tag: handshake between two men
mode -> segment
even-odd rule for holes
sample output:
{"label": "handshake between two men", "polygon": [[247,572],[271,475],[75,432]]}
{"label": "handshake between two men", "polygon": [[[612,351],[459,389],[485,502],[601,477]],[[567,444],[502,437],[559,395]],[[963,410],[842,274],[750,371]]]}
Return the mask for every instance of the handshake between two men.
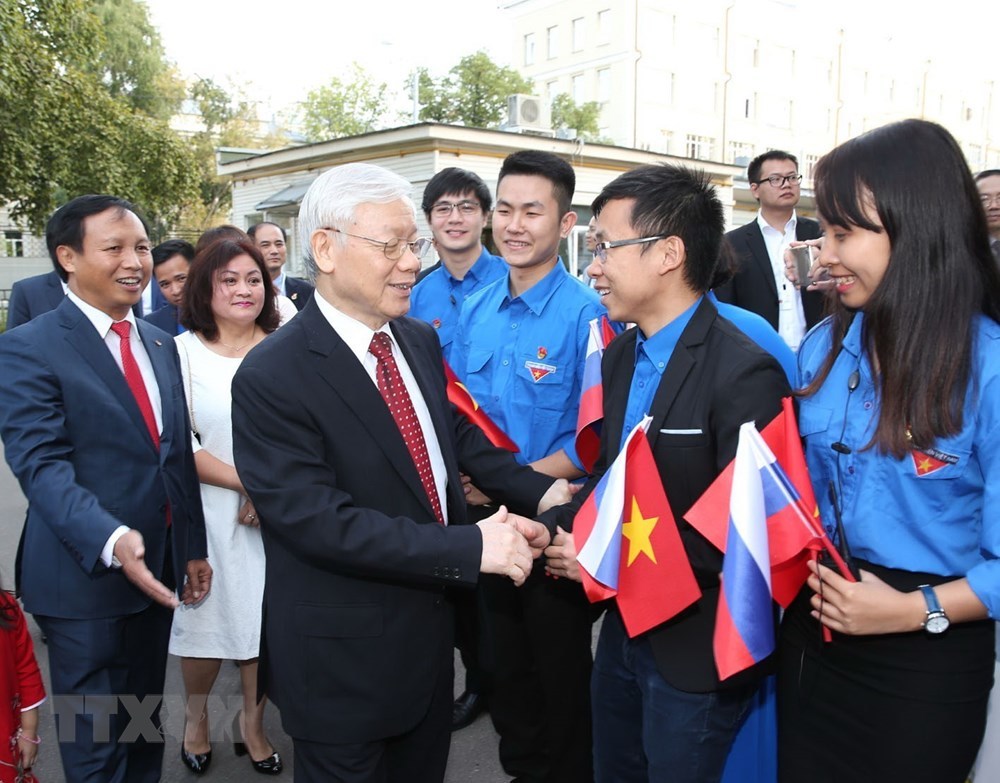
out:
{"label": "handshake between two men", "polygon": [[[538,558],[549,544],[551,536],[549,530],[540,522],[510,512],[502,505],[497,512],[477,523],[482,535],[483,542],[480,572],[507,576],[518,586],[522,585],[531,572],[533,561]],[[538,515],[557,505],[568,504],[577,488],[564,479],[557,479],[539,501]]]}

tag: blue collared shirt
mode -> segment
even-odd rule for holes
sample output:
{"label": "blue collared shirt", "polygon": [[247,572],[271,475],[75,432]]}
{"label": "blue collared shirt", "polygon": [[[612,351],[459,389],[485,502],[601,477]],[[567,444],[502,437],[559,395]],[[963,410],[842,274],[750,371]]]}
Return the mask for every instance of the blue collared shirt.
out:
{"label": "blue collared shirt", "polygon": [[703,298],[699,297],[694,304],[650,337],[645,336],[638,328],[635,349],[635,366],[629,392],[619,450],[634,427],[649,411],[664,371],[670,359],[680,337]]}
{"label": "blue collared shirt", "polygon": [[453,365],[452,346],[460,312],[464,302],[474,293],[506,275],[507,267],[503,259],[490,253],[483,247],[481,254],[461,280],[455,279],[443,264],[420,281],[412,291],[409,315],[427,322],[435,327],[446,359]]}
{"label": "blue collared shirt", "polygon": [[563,449],[576,467],[583,469],[574,447],[576,423],[590,320],[607,313],[595,291],[570,275],[560,260],[544,278],[515,299],[510,296],[507,275],[470,297],[462,308],[453,348],[453,367],[482,408],[519,446],[518,460],[525,465]]}
{"label": "blue collared shirt", "polygon": [[[900,459],[880,453],[876,447],[865,449],[877,425],[880,407],[875,380],[861,340],[863,314],[856,315],[829,375],[817,393],[800,401],[799,425],[814,488],[825,527],[832,533],[835,520],[827,490],[831,479],[838,487],[845,531],[853,555],[890,568],[967,578],[973,591],[989,610],[991,618],[1000,619],[1000,485],[1000,325],[980,315],[974,322],[973,380],[966,394],[961,432],[924,445]],[[804,387],[815,377],[830,349],[830,320],[817,325],[803,341],[799,351],[799,384]],[[847,455],[831,449],[834,442],[841,442],[852,451]],[[850,392],[850,375],[858,371],[858,386]]]}

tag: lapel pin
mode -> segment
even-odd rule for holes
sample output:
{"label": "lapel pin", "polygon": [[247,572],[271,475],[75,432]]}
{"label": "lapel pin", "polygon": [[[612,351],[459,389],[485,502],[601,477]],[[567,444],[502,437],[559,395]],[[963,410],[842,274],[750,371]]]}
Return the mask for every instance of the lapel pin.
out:
{"label": "lapel pin", "polygon": [[154,342],[156,346],[162,346],[162,342],[160,340],[156,339],[155,338]]}

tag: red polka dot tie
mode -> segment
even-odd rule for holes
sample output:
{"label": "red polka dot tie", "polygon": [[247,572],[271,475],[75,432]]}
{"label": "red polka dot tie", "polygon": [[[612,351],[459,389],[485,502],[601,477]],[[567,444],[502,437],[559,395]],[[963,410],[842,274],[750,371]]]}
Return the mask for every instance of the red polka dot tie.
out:
{"label": "red polka dot tie", "polygon": [[416,467],[422,484],[429,499],[438,522],[445,523],[422,430],[411,400],[391,351],[391,341],[389,336],[382,332],[375,332],[368,350],[377,358],[376,376],[378,388],[390,411],[402,436]]}

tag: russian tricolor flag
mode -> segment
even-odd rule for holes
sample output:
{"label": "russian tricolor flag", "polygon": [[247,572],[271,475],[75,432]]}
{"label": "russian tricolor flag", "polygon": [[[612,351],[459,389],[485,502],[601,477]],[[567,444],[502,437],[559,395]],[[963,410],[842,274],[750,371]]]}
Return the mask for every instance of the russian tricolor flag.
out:
{"label": "russian tricolor flag", "polygon": [[615,331],[605,315],[590,321],[589,332],[576,430],[575,449],[587,473],[591,473],[599,453],[601,425],[603,418],[603,396],[601,372],[601,360],[606,346],[615,336]]}
{"label": "russian tricolor flag", "polygon": [[768,518],[780,513],[797,500],[789,492],[790,484],[784,479],[773,455],[753,423],[742,424],[733,471],[728,531],[714,638],[714,651],[719,678],[723,680],[759,662],[774,652],[776,643],[772,600],[771,569],[768,535]]}

